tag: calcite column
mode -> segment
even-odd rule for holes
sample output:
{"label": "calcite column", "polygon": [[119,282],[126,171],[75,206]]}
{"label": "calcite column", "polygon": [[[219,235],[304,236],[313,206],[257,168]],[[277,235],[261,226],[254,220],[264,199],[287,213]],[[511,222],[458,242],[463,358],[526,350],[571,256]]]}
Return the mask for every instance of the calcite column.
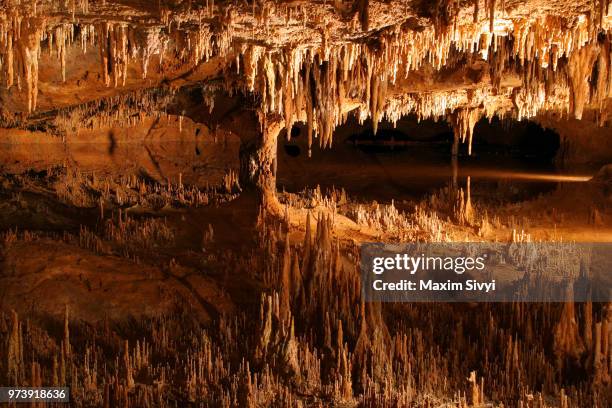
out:
{"label": "calcite column", "polygon": [[277,145],[278,136],[284,125],[279,121],[264,121],[262,128],[261,136],[255,140],[250,139],[242,142],[240,149],[240,184],[244,187],[252,186],[256,188],[266,209],[276,213],[280,213],[280,205],[276,196]]}

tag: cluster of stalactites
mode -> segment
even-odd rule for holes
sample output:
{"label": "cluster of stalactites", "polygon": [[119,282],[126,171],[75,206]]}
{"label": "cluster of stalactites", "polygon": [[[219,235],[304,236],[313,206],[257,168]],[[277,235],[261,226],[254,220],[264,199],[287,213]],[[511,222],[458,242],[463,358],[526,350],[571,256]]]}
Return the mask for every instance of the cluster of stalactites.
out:
{"label": "cluster of stalactites", "polygon": [[[609,55],[609,46],[598,43],[598,34],[609,27],[607,7],[602,6],[592,17],[580,16],[572,19],[556,16],[510,18],[504,10],[503,3],[489,0],[484,2],[485,12],[481,12],[482,1],[474,1],[473,21],[467,23],[457,16],[463,12],[456,1],[439,1],[440,13],[434,25],[418,31],[400,24],[386,28],[365,42],[332,43],[333,33],[326,28],[322,30],[320,44],[315,46],[297,46],[269,49],[262,45],[243,45],[242,58],[236,57],[238,69],[245,74],[246,89],[262,94],[264,113],[280,114],[288,128],[297,120],[307,121],[310,139],[317,135],[322,147],[331,146],[333,129],[345,120],[348,103],[359,106],[361,117],[371,117],[375,127],[388,110],[389,99],[404,78],[425,65],[439,71],[448,64],[450,53],[455,51],[480,57],[491,64],[491,82],[496,92],[503,91],[500,81],[511,59],[526,73],[542,69],[556,72],[562,58],[569,58],[568,80],[563,81],[551,99],[550,86],[543,88],[532,84],[533,75],[525,75],[526,90],[516,90],[514,98],[519,118],[532,116],[542,109],[548,109],[551,101],[557,104],[565,103],[574,116],[580,117],[584,106],[594,94],[600,102],[608,92],[601,91],[599,79],[596,91],[587,92],[588,83],[593,83],[589,70],[597,58],[606,73],[610,70],[602,58]],[[82,49],[96,42],[99,48],[102,78],[105,84],[118,86],[126,84],[129,62],[139,54],[142,59],[142,77],[148,76],[150,56],[159,55],[161,60],[172,35],[176,53],[186,64],[196,65],[216,55],[225,55],[233,48],[234,37],[244,34],[234,32],[235,9],[229,7],[216,16],[221,29],[214,28],[208,21],[216,12],[211,0],[182,31],[177,30],[182,22],[169,11],[162,9],[162,26],[145,28],[128,23],[102,22],[96,24],[63,23],[46,28],[42,20],[15,13],[0,22],[0,50],[2,70],[8,84],[27,82],[29,112],[36,108],[38,61],[42,41],[48,40],[49,49],[55,51],[61,63],[61,79],[65,81],[67,47],[75,41],[75,25],[79,24]],[[358,1],[353,7],[364,30],[368,30],[370,2]],[[266,12],[269,2],[254,5],[258,24],[269,24]],[[88,1],[82,0],[77,4],[83,13],[88,13]],[[417,111],[419,117],[430,117],[433,113]],[[444,116],[454,111],[432,112],[437,116]],[[535,75],[535,82],[543,83],[544,77]],[[593,46],[598,51],[582,51]]]}
{"label": "cluster of stalactites", "polygon": [[[601,79],[603,83],[593,86],[590,82],[593,70],[593,66],[597,60],[602,48],[609,48],[609,41],[603,47],[591,44],[582,48],[572,55],[568,64],[568,74],[570,86],[570,91],[569,108],[576,119],[581,119],[585,105],[589,102],[590,97],[592,94],[592,88],[595,88],[595,93],[601,96],[604,91],[606,95],[608,92],[603,90],[609,88],[609,81],[608,74],[610,59],[609,50],[607,56],[602,56],[601,62],[601,67],[602,71],[597,79]],[[598,91],[598,85],[602,87],[602,91]]]}
{"label": "cluster of stalactites", "polygon": [[559,16],[545,16],[532,21],[525,19],[514,21],[513,37],[515,42],[511,53],[516,56],[522,65],[529,61],[536,61],[544,68],[550,67],[555,71],[560,58],[569,56],[574,52],[596,38],[596,34],[590,28],[589,20],[585,17],[578,18],[573,27],[569,27],[569,22]]}
{"label": "cluster of stalactites", "polygon": [[144,29],[144,39],[142,49],[142,78],[146,79],[148,74],[150,59],[153,55],[159,55],[160,66],[163,60],[163,56],[168,44],[168,39],[161,34],[161,29],[155,27]]}
{"label": "cluster of stalactites", "polygon": [[38,86],[38,64],[42,34],[45,27],[45,19],[34,17],[23,18],[14,14],[10,19],[0,21],[0,67],[5,79],[6,85],[10,87],[15,84],[21,89],[24,81],[26,86],[28,112],[35,110],[37,104]]}
{"label": "cluster of stalactites", "polygon": [[474,128],[481,116],[481,110],[478,108],[462,108],[456,110],[450,117],[450,121],[454,134],[453,155],[457,155],[458,151],[458,142],[460,139],[463,144],[467,141],[468,147],[468,155],[471,155],[472,151],[472,141]]}
{"label": "cluster of stalactites", "polygon": [[[141,59],[142,79],[147,78],[150,58],[154,55],[158,55],[160,67],[170,42],[168,35],[164,33],[160,27],[150,27],[144,28],[123,23],[107,23],[100,24],[96,28],[96,38],[99,47],[102,75],[107,87],[112,83],[115,87],[119,85],[124,86],[128,75],[128,68],[130,61],[140,54]],[[213,30],[211,26],[200,20],[195,29],[182,32],[175,32],[172,37],[173,50],[181,62],[193,67],[203,62],[207,62],[211,57],[219,55],[227,55],[231,47],[233,35],[232,26],[232,13],[226,13],[222,30]]]}
{"label": "cluster of stalactites", "polygon": [[338,46],[330,46],[325,42],[320,49],[294,48],[272,53],[261,46],[245,46],[243,50],[243,68],[247,90],[258,92],[262,97],[262,109],[264,113],[275,113],[284,118],[286,128],[290,128],[296,120],[307,122],[309,147],[314,135],[319,136],[320,147],[331,147],[333,129],[347,118],[347,104],[359,103],[377,123],[384,113],[388,87],[418,68],[426,61],[442,67],[448,55],[449,47],[439,46],[432,32],[403,31],[398,29],[380,38],[377,45],[349,43]]}
{"label": "cluster of stalactites", "polygon": [[102,77],[106,86],[110,86],[112,79],[112,84],[116,87],[120,84],[124,87],[126,82],[128,73],[128,66],[130,61],[130,57],[134,57],[136,52],[136,43],[134,30],[128,25],[124,23],[115,23],[105,22],[98,25],[96,29],[98,36],[98,42],[100,57]]}
{"label": "cluster of stalactites", "polygon": [[[152,56],[158,55],[160,68],[172,38],[173,53],[182,65],[195,66],[217,55],[227,55],[231,49],[234,37],[233,26],[234,14],[229,8],[224,15],[217,16],[220,20],[219,28],[213,28],[210,22],[204,20],[205,15],[201,11],[199,20],[186,29],[170,31],[170,19],[167,26],[143,26],[135,23],[104,21],[92,23],[75,20],[68,22],[51,23],[51,18],[32,17],[36,12],[28,13],[16,11],[0,17],[0,73],[6,86],[26,87],[28,112],[34,111],[37,105],[38,85],[38,66],[42,49],[47,48],[50,55],[55,55],[59,62],[61,72],[59,76],[62,82],[66,82],[66,61],[69,50],[73,45],[78,44],[84,54],[97,44],[100,61],[100,74],[103,82],[108,86],[122,86],[126,84],[130,63],[139,56],[141,60],[142,79],[146,78],[149,71],[149,61]],[[82,13],[88,13],[88,2],[83,0],[72,4],[80,4]]]}
{"label": "cluster of stalactites", "polygon": [[[60,62],[61,68],[61,73],[62,81],[66,82],[66,59],[68,50],[77,40],[83,53],[87,53],[88,47],[92,47],[95,43],[95,34],[96,36],[95,26],[91,24],[81,24],[77,25],[72,23],[63,23],[44,31],[40,41],[45,41],[50,55],[55,55]],[[79,33],[77,39],[77,28]]]}
{"label": "cluster of stalactites", "polygon": [[25,81],[28,113],[33,111],[37,108],[39,62],[42,45],[46,46],[51,55],[56,54],[60,64],[62,82],[66,82],[66,60],[68,49],[75,41],[75,34],[78,28],[81,49],[86,52],[88,47],[94,43],[94,39],[97,33],[93,25],[87,24],[63,23],[53,26],[49,26],[44,18],[34,17],[23,17],[18,14],[13,14],[10,19],[0,21],[0,70],[7,88],[16,85],[21,90]]}
{"label": "cluster of stalactites", "polygon": [[99,129],[107,127],[131,127],[143,123],[147,119],[153,117],[160,117],[164,107],[168,105],[174,96],[174,91],[167,89],[154,89],[133,92],[93,101],[68,108],[59,109],[53,123],[54,130],[63,135],[68,134],[84,129]]}
{"label": "cluster of stalactites", "polygon": [[574,50],[559,69],[555,66],[550,66],[546,69],[541,68],[528,64],[523,75],[523,87],[513,90],[512,97],[516,112],[516,118],[520,120],[534,116],[543,111],[554,111],[576,119],[582,119],[583,113],[587,105],[602,112],[605,100],[612,95],[612,71],[611,36],[609,32],[600,35],[596,42],[590,42]]}
{"label": "cluster of stalactites", "polygon": [[[4,5],[4,14],[0,16],[0,72],[3,76],[6,86],[10,87],[16,84],[21,91],[25,81],[28,113],[33,111],[37,108],[39,61],[41,50],[41,44],[46,41],[51,53],[54,48],[60,61],[62,81],[65,81],[66,59],[66,48],[74,39],[74,24],[68,23],[61,23],[56,26],[47,26],[47,18],[43,16],[43,7],[38,7],[38,1],[14,1]],[[52,9],[59,11],[67,11],[71,13],[73,22],[78,11],[84,14],[89,13],[89,0],[75,0],[70,2],[61,2],[61,4],[51,4]],[[82,32],[82,38],[87,38],[88,30]]]}
{"label": "cluster of stalactites", "polygon": [[[287,48],[273,51],[257,45],[243,46],[243,68],[247,90],[261,94],[263,114],[279,114],[288,130],[297,120],[307,123],[309,147],[314,136],[318,137],[321,148],[331,146],[334,128],[345,121],[348,111],[359,107],[359,119],[372,119],[375,133],[379,121],[384,117],[396,122],[399,114],[414,113],[420,118],[433,118],[465,115],[456,111],[457,107],[466,106],[471,120],[459,120],[454,123],[476,123],[475,106],[482,106],[487,116],[513,109],[514,117],[521,119],[535,116],[541,111],[569,112],[580,119],[584,106],[594,97],[600,102],[607,97],[610,87],[610,54],[608,40],[602,42],[589,18],[581,16],[573,20],[553,16],[514,19],[504,18],[495,9],[495,1],[489,1],[489,18],[476,17],[473,24],[455,25],[446,30],[428,28],[419,32],[398,26],[387,30],[368,43],[346,43],[335,45],[329,43],[329,36],[323,32],[320,46]],[[478,104],[467,102],[462,105],[455,100],[464,99],[460,92],[430,92],[423,96],[403,95],[401,81],[426,64],[437,71],[446,66],[451,49],[478,57],[488,62],[490,67],[490,83],[480,83],[476,92],[489,95]],[[523,78],[523,87],[502,86],[502,78],[512,68]],[[456,127],[461,139],[470,142],[473,125]],[[596,58],[600,68],[597,81],[590,77]],[[561,58],[566,69],[558,70]],[[507,97],[502,103],[497,96]]]}

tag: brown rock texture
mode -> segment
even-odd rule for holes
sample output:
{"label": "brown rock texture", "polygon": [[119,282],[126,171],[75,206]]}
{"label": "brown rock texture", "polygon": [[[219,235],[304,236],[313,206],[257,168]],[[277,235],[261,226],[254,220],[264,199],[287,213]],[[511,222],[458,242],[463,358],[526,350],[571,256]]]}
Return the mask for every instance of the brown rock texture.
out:
{"label": "brown rock texture", "polygon": [[[612,188],[609,164],[594,177],[577,175],[579,166],[612,163],[612,4],[605,0],[0,0],[0,386],[69,386],[72,407],[604,407],[612,405],[612,308],[609,303],[383,304],[364,301],[359,267],[361,242],[453,242],[612,241]],[[529,123],[528,135],[558,137],[553,163],[574,171],[567,175],[515,168],[490,171],[462,167],[496,141],[508,151],[520,144],[520,137],[502,128]],[[422,158],[399,156],[378,164],[374,150],[428,144],[445,147],[444,166],[403,167]],[[410,174],[428,188],[417,196],[405,195]],[[517,181],[556,183],[550,189],[527,187]]]}

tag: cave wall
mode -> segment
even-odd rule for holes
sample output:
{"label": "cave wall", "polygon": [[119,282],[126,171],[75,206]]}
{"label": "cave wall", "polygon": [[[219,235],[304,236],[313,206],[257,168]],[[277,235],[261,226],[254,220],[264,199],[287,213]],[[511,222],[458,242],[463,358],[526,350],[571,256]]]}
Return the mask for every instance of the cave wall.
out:
{"label": "cave wall", "polygon": [[596,122],[587,120],[565,119],[545,117],[539,117],[535,120],[544,127],[551,129],[559,134],[561,145],[558,153],[556,157],[556,162],[562,166],[572,166],[584,164],[599,165],[609,164],[612,160],[612,128],[607,126],[598,126]]}

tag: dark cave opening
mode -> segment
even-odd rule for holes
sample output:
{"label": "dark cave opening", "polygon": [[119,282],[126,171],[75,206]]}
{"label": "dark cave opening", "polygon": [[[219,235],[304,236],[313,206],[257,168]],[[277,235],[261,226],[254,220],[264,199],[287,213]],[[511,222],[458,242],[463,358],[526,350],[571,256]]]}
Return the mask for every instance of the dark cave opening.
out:
{"label": "dark cave opening", "polygon": [[[306,129],[303,124],[294,124],[288,141],[286,130],[279,135],[277,189],[291,192],[296,192],[319,185],[322,189],[343,188],[353,197],[385,202],[392,200],[414,200],[445,186],[454,175],[451,152],[453,137],[452,129],[446,121],[419,120],[412,115],[399,120],[396,126],[388,122],[382,122],[374,136],[371,120],[360,125],[354,117],[335,130],[333,147],[329,149],[318,149],[318,139],[313,140],[312,156],[308,157]],[[519,122],[504,120],[495,117],[491,120],[481,119],[474,128],[472,155],[467,155],[467,143],[461,143],[457,161],[459,182],[463,184],[469,175],[473,184],[487,189],[487,197],[512,201],[524,200],[552,190],[559,184],[552,175],[559,173],[555,160],[561,144],[557,133],[530,121]]]}
{"label": "dark cave opening", "polygon": [[[559,134],[532,121],[521,121],[503,120],[496,116],[490,120],[483,118],[476,125],[473,132],[473,151],[469,158],[467,151],[467,143],[460,144],[459,155],[468,160],[474,160],[490,154],[498,156],[504,156],[522,160],[532,165],[552,165],[561,145]],[[345,141],[366,152],[379,153],[408,149],[415,147],[426,148],[446,153],[450,151],[453,140],[453,131],[447,122],[429,120],[419,121],[415,118],[411,117],[400,120],[397,126],[383,122],[375,136],[371,123],[365,123],[361,130],[347,137]]]}
{"label": "dark cave opening", "polygon": [[552,164],[558,153],[561,145],[560,135],[551,129],[544,128],[534,121],[516,121],[502,120],[496,116],[490,120],[482,119],[476,124],[474,131],[474,149],[476,155],[491,152],[498,155],[507,155],[519,158],[533,165],[547,165]]}

